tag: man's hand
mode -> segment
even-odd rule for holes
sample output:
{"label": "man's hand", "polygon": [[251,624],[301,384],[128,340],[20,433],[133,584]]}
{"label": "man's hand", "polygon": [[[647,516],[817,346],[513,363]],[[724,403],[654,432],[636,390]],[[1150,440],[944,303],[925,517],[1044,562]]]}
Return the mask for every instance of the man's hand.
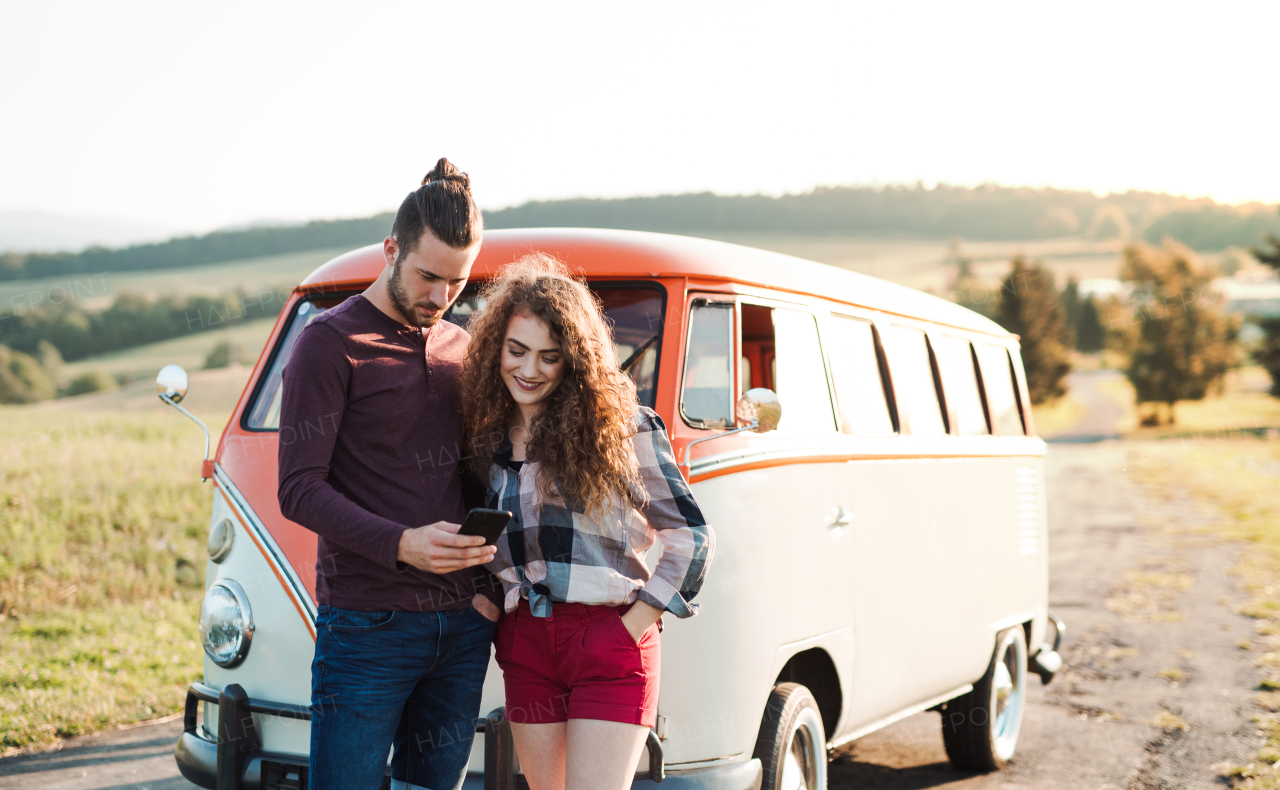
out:
{"label": "man's hand", "polygon": [[491,561],[496,553],[496,546],[485,546],[483,536],[461,536],[456,534],[461,525],[443,521],[416,528],[407,529],[402,533],[397,552],[397,561],[404,562],[418,569],[437,574],[443,574]]}
{"label": "man's hand", "polygon": [[637,600],[626,613],[621,616],[622,622],[635,642],[639,642],[647,630],[658,621],[663,611],[646,604],[642,601]]}

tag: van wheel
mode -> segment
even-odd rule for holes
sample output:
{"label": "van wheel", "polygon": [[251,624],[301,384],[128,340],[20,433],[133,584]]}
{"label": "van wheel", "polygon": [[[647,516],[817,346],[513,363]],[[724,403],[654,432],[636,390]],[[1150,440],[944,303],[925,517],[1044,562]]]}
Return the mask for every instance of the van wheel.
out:
{"label": "van wheel", "polygon": [[946,753],[955,767],[982,771],[992,771],[1004,768],[1014,755],[1025,709],[1027,648],[1023,628],[1015,625],[997,635],[996,647],[989,669],[969,693],[948,702],[941,709],[943,739]]}
{"label": "van wheel", "polygon": [[776,686],[769,697],[754,753],[763,764],[763,779],[760,790],[827,790],[826,771],[827,763],[826,742],[821,715],[814,697],[805,686],[795,683],[781,683]]}

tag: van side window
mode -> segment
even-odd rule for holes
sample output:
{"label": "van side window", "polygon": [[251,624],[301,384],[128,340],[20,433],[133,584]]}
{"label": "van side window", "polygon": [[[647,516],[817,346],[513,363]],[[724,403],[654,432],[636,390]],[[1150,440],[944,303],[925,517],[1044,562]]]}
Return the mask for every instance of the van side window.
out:
{"label": "van side window", "polygon": [[976,347],[982,381],[993,426],[1002,435],[1024,435],[1025,431],[1021,417],[1018,400],[1012,375],[1012,363],[1007,350],[1002,347],[979,342]]}
{"label": "van side window", "polygon": [[895,433],[880,367],[874,327],[870,322],[834,314],[831,323],[832,334],[828,347],[841,420],[841,429],[844,433],[859,436],[887,436]]}
{"label": "van side window", "polygon": [[980,435],[990,433],[975,371],[974,358],[969,341],[957,337],[941,336],[935,338],[934,349],[940,372],[947,406],[949,410],[952,432],[961,435]]}
{"label": "van side window", "polygon": [[[776,392],[782,405],[782,416],[778,431],[830,434],[837,430],[816,321],[812,314],[800,310],[744,305],[742,309],[742,356],[749,360],[750,386],[768,388]],[[745,374],[743,384],[749,383]]]}
{"label": "van side window", "polygon": [[910,435],[940,436],[947,434],[947,426],[944,420],[934,379],[930,351],[924,332],[899,326],[890,327],[888,348],[889,366],[900,414]]}
{"label": "van side window", "polygon": [[733,331],[734,304],[727,302],[706,302],[698,299],[691,308],[680,406],[683,419],[693,427],[702,428],[730,427],[734,425],[735,398],[732,377]]}

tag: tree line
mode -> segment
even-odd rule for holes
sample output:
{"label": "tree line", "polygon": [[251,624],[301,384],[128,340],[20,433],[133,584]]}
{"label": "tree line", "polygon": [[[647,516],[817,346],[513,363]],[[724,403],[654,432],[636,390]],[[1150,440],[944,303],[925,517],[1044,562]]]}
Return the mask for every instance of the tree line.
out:
{"label": "tree line", "polygon": [[[44,303],[0,319],[0,403],[25,403],[48,399],[58,394],[54,381],[60,364],[195,333],[227,328],[243,322],[277,316],[291,288],[284,287],[255,293],[237,290],[217,295],[166,295],[155,297],[126,292],[118,295],[109,307],[94,312],[70,301],[59,304]],[[109,383],[99,374],[87,374],[71,384],[66,394],[72,395],[104,388]],[[235,354],[242,363],[246,355],[243,350],[226,348],[206,360],[207,367],[225,366],[230,360],[218,356]]]}
{"label": "tree line", "polygon": [[[1225,299],[1211,287],[1217,271],[1199,260],[1187,246],[1170,241],[1162,245],[1130,244],[1123,249],[1119,278],[1130,286],[1129,294],[1100,300],[1080,297],[1077,284],[1072,280],[1060,291],[1050,270],[1042,264],[1015,258],[994,299],[966,305],[990,316],[1009,331],[1019,334],[1031,401],[1038,405],[1065,395],[1064,377],[1071,371],[1071,349],[1087,352],[1111,349],[1125,357],[1125,375],[1133,386],[1138,406],[1148,405],[1142,424],[1174,423],[1176,402],[1202,399],[1222,387],[1225,374],[1244,359],[1239,342],[1240,316],[1224,314]],[[1280,320],[1261,320],[1267,338],[1252,355],[1273,376],[1272,394],[1280,398]],[[972,276],[962,259],[952,297],[963,303],[976,289],[965,287]],[[1254,250],[1259,260],[1280,270],[1280,238],[1269,236],[1270,251]]]}
{"label": "tree line", "polygon": [[[803,193],[778,196],[700,193],[612,199],[575,199],[529,202],[515,207],[484,212],[489,228],[542,227],[597,227],[681,233],[758,232],[822,235],[893,234],[925,238],[963,237],[972,240],[1014,240],[1063,237],[1136,239],[1158,244],[1169,236],[1197,250],[1219,250],[1233,245],[1246,247],[1267,233],[1280,234],[1280,214],[1270,205],[1223,206],[1209,200],[1133,191],[1101,197],[1083,191],[986,186],[974,187],[920,186],[822,187]],[[316,221],[296,226],[223,231],[118,249],[93,248],[77,253],[0,254],[0,281],[189,266],[330,247],[355,247],[380,241],[391,230],[392,212],[365,218]]]}
{"label": "tree line", "polygon": [[0,279],[8,281],[48,277],[195,266],[249,258],[333,247],[355,247],[381,241],[389,231],[394,217],[390,212],[366,218],[314,221],[298,226],[254,228],[181,237],[162,242],[137,245],[118,249],[95,247],[76,253],[0,253]]}

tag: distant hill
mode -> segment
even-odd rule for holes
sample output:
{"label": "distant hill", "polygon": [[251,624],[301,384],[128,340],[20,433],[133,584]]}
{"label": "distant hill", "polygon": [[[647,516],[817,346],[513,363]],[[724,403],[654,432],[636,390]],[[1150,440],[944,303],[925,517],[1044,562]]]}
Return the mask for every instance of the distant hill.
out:
{"label": "distant hill", "polygon": [[90,246],[118,247],[170,238],[176,231],[172,228],[102,216],[75,216],[36,211],[0,211],[0,250],[24,252],[39,251],[78,251]]}
{"label": "distant hill", "polygon": [[389,232],[394,217],[390,212],[367,218],[319,221],[284,227],[255,227],[239,230],[219,231],[199,236],[186,236],[161,242],[114,249],[95,247],[76,253],[34,253],[25,255],[6,253],[0,256],[0,281],[107,272],[135,271],[199,265],[330,247],[355,247],[379,241]]}
{"label": "distant hill", "polygon": [[[1280,213],[1275,206],[1256,204],[1228,206],[1205,200],[1136,191],[1099,197],[1084,191],[987,186],[965,188],[940,185],[929,189],[918,186],[860,187],[822,187],[806,193],[775,197],[762,195],[728,196],[705,193],[612,199],[576,199],[533,202],[484,214],[489,228],[576,226],[617,228],[683,233],[763,232],[837,236],[896,236],[935,239],[958,237],[973,241],[1030,240],[1061,237],[1143,239],[1157,244],[1168,236],[1204,252],[1260,244],[1266,233],[1280,234]],[[250,227],[116,249],[92,248],[76,253],[0,254],[0,280],[180,267],[329,247],[353,247],[380,241],[389,231],[394,216],[390,212],[366,218],[312,222],[284,227]]]}
{"label": "distant hill", "polygon": [[1266,232],[1280,233],[1279,207],[1260,204],[1224,206],[1207,199],[1190,199],[1157,193],[1131,192],[1100,197],[1084,191],[987,186],[964,188],[941,185],[927,189],[919,186],[859,187],[821,187],[806,193],[776,197],[760,195],[726,196],[707,193],[613,199],[580,199],[534,202],[485,214],[488,227],[603,227],[672,232],[766,232],[812,235],[891,235],[939,239],[956,236],[975,241],[1027,240],[1077,236],[1096,238],[1141,238],[1157,243],[1169,235],[1202,250],[1219,250],[1232,245],[1247,246],[1260,243]]}

